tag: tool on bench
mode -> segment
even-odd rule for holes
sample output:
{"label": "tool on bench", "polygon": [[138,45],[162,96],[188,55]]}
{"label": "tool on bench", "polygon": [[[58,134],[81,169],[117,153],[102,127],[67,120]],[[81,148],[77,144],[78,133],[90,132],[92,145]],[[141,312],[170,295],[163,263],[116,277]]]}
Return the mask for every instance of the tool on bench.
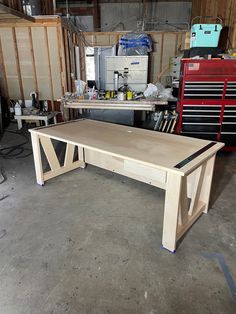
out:
{"label": "tool on bench", "polygon": [[178,118],[178,115],[175,109],[171,110],[171,107],[170,110],[166,109],[165,111],[161,110],[160,110],[154,114],[154,121],[156,121],[154,128],[155,131],[158,131],[168,133],[173,133],[176,122]]}

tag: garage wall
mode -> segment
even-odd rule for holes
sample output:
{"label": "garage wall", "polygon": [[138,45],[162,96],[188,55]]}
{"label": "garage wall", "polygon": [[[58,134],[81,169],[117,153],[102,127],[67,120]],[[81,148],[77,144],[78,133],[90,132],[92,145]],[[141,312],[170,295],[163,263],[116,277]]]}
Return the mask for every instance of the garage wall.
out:
{"label": "garage wall", "polygon": [[37,26],[31,26],[31,24],[28,26],[0,27],[0,39],[1,43],[0,47],[1,69],[3,74],[2,81],[5,80],[4,89],[5,95],[12,99],[30,99],[30,92],[34,91],[38,91],[40,100],[57,100],[64,93],[62,77],[62,66],[60,42],[60,36],[58,32],[58,26],[47,26],[43,25]]}
{"label": "garage wall", "polygon": [[[71,33],[63,24],[52,22],[49,18],[47,22],[19,24],[0,26],[0,82],[3,95],[12,99],[30,99],[29,95],[31,91],[38,91],[40,100],[48,100],[57,101],[67,91],[71,92],[74,88],[73,80],[73,76],[76,72],[76,64],[80,63],[80,78],[86,81],[85,55],[84,50],[85,46],[97,47],[112,46],[118,44],[120,38],[126,32],[87,32]],[[174,56],[185,46],[186,31],[170,32],[146,32],[152,37],[153,45],[153,50],[150,55],[149,82],[155,82],[159,74],[169,65],[169,58]],[[79,50],[79,63],[76,60],[75,48]]]}
{"label": "garage wall", "polygon": [[[224,35],[227,41],[227,48],[236,48],[236,1],[234,0],[192,0],[192,17],[199,16],[217,16],[221,18],[225,27],[226,27],[226,31]],[[203,22],[209,23],[209,20],[204,20],[203,18]]]}
{"label": "garage wall", "polygon": [[[153,32],[146,32],[151,36],[153,44],[153,50],[150,54],[149,63],[150,64],[149,71],[149,82],[155,82],[158,76],[169,64],[169,59],[179,53],[179,51],[184,49],[185,45],[187,31],[169,32],[159,32],[151,31]],[[108,46],[113,46],[117,44],[122,36],[125,32],[90,32],[84,33],[86,45],[91,47],[95,46],[99,47]],[[86,74],[82,73],[82,77],[84,78]]]}
{"label": "garage wall", "polygon": [[[117,31],[123,30],[128,31],[137,29],[137,21],[142,19],[143,13],[146,21],[158,22],[163,22],[167,21],[170,23],[189,23],[190,21],[192,4],[190,1],[184,1],[152,2],[147,2],[144,4],[140,2],[130,2],[123,3],[118,1],[115,3],[100,3],[100,8],[101,30],[104,31],[108,30],[112,31],[116,30]],[[165,30],[169,29],[168,25],[162,26],[158,25],[152,22],[149,26],[151,28],[147,28],[144,30]],[[146,27],[148,27],[147,23]]]}

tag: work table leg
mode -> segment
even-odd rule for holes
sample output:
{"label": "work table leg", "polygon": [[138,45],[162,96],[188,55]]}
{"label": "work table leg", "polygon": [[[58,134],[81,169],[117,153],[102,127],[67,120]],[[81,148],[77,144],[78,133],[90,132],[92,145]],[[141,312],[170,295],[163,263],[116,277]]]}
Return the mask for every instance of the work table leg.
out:
{"label": "work table leg", "polygon": [[33,133],[31,133],[31,137],[33,152],[35,169],[37,182],[39,185],[43,185],[44,184],[43,173],[42,164],[41,151],[40,146],[39,137],[37,134]]}
{"label": "work table leg", "polygon": [[18,128],[18,130],[22,129],[22,120],[18,118],[15,120],[17,120]]}
{"label": "work table leg", "polygon": [[172,252],[175,252],[176,246],[177,237],[178,215],[180,198],[181,190],[182,176],[178,174],[172,173],[168,173],[167,176],[166,190],[165,201],[164,213],[163,230],[162,243],[163,247]]}
{"label": "work table leg", "polygon": [[204,177],[203,184],[203,186],[200,197],[205,203],[206,204],[205,208],[203,212],[206,213],[208,212],[210,197],[211,188],[215,161],[216,155],[214,155],[207,161],[206,166],[206,173]]}
{"label": "work table leg", "polygon": [[185,177],[178,174],[172,173],[167,173],[166,191],[163,230],[163,240],[162,238],[163,247],[174,253],[176,247],[176,243],[186,232],[200,216],[203,213],[207,213],[209,205],[210,192],[214,167],[215,155],[214,155],[200,165]]}
{"label": "work table leg", "polygon": [[[42,135],[38,135],[31,132],[34,157],[36,176],[38,184],[43,185],[45,181],[60,175],[78,168],[85,168],[86,165],[84,159],[84,147],[78,147],[78,158],[74,159],[75,150],[76,146],[70,143],[66,143],[66,151],[63,165],[60,164],[56,151],[52,142],[51,138]],[[41,146],[44,153],[47,161],[50,168],[50,170],[44,173],[42,168],[41,151]]]}

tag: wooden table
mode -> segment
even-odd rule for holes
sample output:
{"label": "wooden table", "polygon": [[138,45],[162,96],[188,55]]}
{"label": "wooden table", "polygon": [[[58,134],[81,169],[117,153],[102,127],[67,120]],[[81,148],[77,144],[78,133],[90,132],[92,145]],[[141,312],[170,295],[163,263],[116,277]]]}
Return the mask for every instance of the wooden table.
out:
{"label": "wooden table", "polygon": [[39,121],[44,121],[44,122],[46,126],[48,125],[48,121],[53,118],[55,124],[57,123],[56,116],[60,112],[49,112],[48,114],[42,115],[16,115],[13,117],[17,120],[18,128],[19,129],[23,128],[22,127],[22,120],[29,120],[38,122]]}
{"label": "wooden table", "polygon": [[[208,213],[210,191],[216,152],[222,148],[225,144],[175,135],[156,132],[97,121],[83,119],[30,130],[32,139],[33,150],[37,183],[43,185],[45,181],[79,167],[84,168],[87,163],[109,170],[166,190],[162,241],[163,247],[172,252],[176,250],[176,243],[180,238],[198,218],[203,213]],[[51,138],[67,144],[63,166],[60,166]],[[43,171],[40,145],[43,148],[51,170],[46,172]],[[75,148],[78,148],[78,160],[73,160]]]}

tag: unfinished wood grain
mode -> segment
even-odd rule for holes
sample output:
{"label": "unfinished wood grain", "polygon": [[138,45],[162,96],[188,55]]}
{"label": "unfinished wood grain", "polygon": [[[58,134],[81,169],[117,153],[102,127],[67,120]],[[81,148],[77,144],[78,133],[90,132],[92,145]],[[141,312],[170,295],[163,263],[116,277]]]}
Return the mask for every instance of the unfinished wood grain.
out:
{"label": "unfinished wood grain", "polygon": [[179,208],[178,223],[179,225],[183,225],[186,221],[188,214],[189,204],[188,199],[187,182],[187,177],[185,176],[182,178],[181,191],[179,204]]}
{"label": "unfinished wood grain", "polygon": [[191,217],[197,209],[198,204],[200,199],[199,199],[202,188],[202,183],[205,175],[206,163],[205,161],[195,172],[195,178],[193,187],[192,192],[192,196],[190,206],[188,213]]}
{"label": "unfinished wood grain", "polygon": [[181,192],[181,188],[182,178],[180,175],[173,173],[168,173],[167,175],[166,192],[164,210],[163,230],[162,239],[162,245],[173,253],[176,249],[177,235],[178,220],[179,208],[179,204]]}
{"label": "unfinished wood grain", "polygon": [[30,93],[36,90],[37,92],[35,81],[35,75],[31,49],[33,48],[30,45],[29,29],[25,27],[17,27],[15,30],[16,35],[16,39],[18,51],[18,57],[21,71],[20,72],[21,78],[24,97],[24,99],[31,99]]}
{"label": "unfinished wood grain", "polygon": [[33,42],[32,38],[32,34],[31,27],[28,27],[29,39],[30,52],[31,56],[33,72],[34,81],[35,87],[35,91],[38,92],[38,88],[37,75],[35,63],[34,50]]}
{"label": "unfinished wood grain", "polygon": [[73,145],[69,143],[67,143],[66,150],[64,165],[66,167],[70,165],[71,163],[72,165],[74,155],[75,145]]}
{"label": "unfinished wood grain", "polygon": [[66,167],[65,166],[52,171],[49,171],[43,174],[43,180],[46,181],[68,172],[74,170],[78,168],[84,168],[85,166],[83,162],[78,160],[78,161],[73,162],[72,164]]}
{"label": "unfinished wood grain", "polygon": [[163,33],[162,32],[161,39],[161,45],[160,60],[160,71],[162,71],[163,67],[163,59],[164,45],[165,34]]}
{"label": "unfinished wood grain", "polygon": [[215,155],[208,159],[208,160],[206,164],[205,177],[204,175],[201,192],[199,197],[201,201],[202,201],[206,204],[204,209],[204,213],[207,213],[209,208],[210,195],[213,177],[214,168],[215,160],[216,156]]}
{"label": "unfinished wood grain", "polygon": [[48,63],[48,54],[46,42],[45,33],[44,27],[32,27],[31,32],[32,30],[32,35],[34,50],[35,64],[37,76],[38,85],[39,99],[46,100],[51,100],[52,98],[51,87],[50,75]]}
{"label": "unfinished wood grain", "polygon": [[204,212],[205,204],[200,201],[199,200],[198,206],[196,210],[192,216],[188,216],[184,224],[180,225],[177,226],[176,237],[176,241],[178,241],[186,232],[197,220],[203,213]]}
{"label": "unfinished wood grain", "polygon": [[44,183],[43,173],[42,164],[41,152],[40,147],[39,136],[35,133],[33,134],[32,132],[31,137],[33,151],[34,161],[36,176],[37,183],[40,185],[43,185]]}
{"label": "unfinished wood grain", "polygon": [[123,160],[125,159],[119,157],[107,155],[101,152],[85,148],[85,162],[93,165],[131,178],[165,190],[166,178],[166,172],[156,169],[152,167],[145,166],[142,164],[133,161],[127,160]]}
{"label": "unfinished wood grain", "polygon": [[85,152],[83,147],[79,146],[78,147],[78,155],[79,159],[82,163],[81,167],[84,168],[85,168]]}
{"label": "unfinished wood grain", "polygon": [[[67,25],[58,17],[35,17],[35,23],[27,21],[19,23],[14,22],[4,23],[0,24],[0,33],[4,32],[6,28],[12,29],[25,28],[32,30],[25,37],[25,46],[29,46],[30,59],[32,63],[32,75],[34,79],[30,80],[28,75],[22,77],[21,75],[24,97],[28,99],[29,90],[33,89],[39,91],[39,100],[51,100],[52,102],[59,98],[67,91],[73,92],[74,86],[72,80],[71,73],[75,73],[75,62],[73,62],[74,54],[74,50],[70,55],[68,42],[69,36]],[[80,71],[80,78],[86,82],[85,48],[85,44],[93,46],[111,46],[117,43],[126,32],[99,32],[83,33],[83,42],[81,36],[72,32],[73,44],[79,45]],[[11,35],[2,37],[3,55],[3,60],[6,71],[6,75],[9,92],[9,97],[16,99],[22,98],[22,88],[20,88],[20,80],[18,76],[16,56],[11,56],[14,51],[14,46],[13,42],[5,42],[5,37],[7,41],[12,41],[12,33]],[[153,38],[154,46],[154,51],[151,57],[150,72],[150,81],[155,81],[164,65],[161,59],[163,48],[159,39],[162,35],[167,33],[176,36],[176,34],[185,34],[185,31],[175,32],[158,32],[146,32]],[[175,53],[167,48],[165,51],[165,58],[173,57]],[[25,73],[30,66],[24,60],[24,64],[21,70]],[[8,73],[13,71],[13,63],[16,66],[14,76]],[[45,26],[47,29],[47,35],[43,34]],[[48,38],[48,44],[49,48],[47,51],[46,35]],[[49,50],[49,57],[50,65],[47,62],[48,56],[47,56]],[[4,49],[13,45],[13,49]],[[52,77],[52,85],[49,79]],[[52,88],[54,98],[52,100]],[[4,88],[3,82],[0,87]],[[51,65],[51,77],[50,74],[50,67]],[[9,55],[4,53],[8,51]]]}
{"label": "unfinished wood grain", "polygon": [[169,33],[165,33],[165,36],[163,42],[162,59],[161,66],[161,70],[162,70],[169,65],[171,55],[173,58],[176,54],[177,44],[176,34]]}
{"label": "unfinished wood grain", "polygon": [[39,130],[35,129],[30,132],[36,132],[48,137],[60,140],[64,140],[69,143],[107,153],[119,157],[125,158],[130,160],[142,162],[143,164],[170,171],[183,175],[187,174],[192,171],[194,167],[197,168],[204,160],[208,159],[210,154],[216,153],[225,144],[221,143],[217,143],[184,167],[179,169],[174,166],[188,157],[198,150],[206,146],[210,141],[185,137],[171,134],[167,134],[129,127],[91,120],[79,120],[71,123],[59,124],[55,127],[43,128]]}
{"label": "unfinished wood grain", "polygon": [[85,47],[82,45],[80,45],[79,48],[80,65],[80,74],[81,80],[85,81],[87,80],[86,77],[86,60]]}
{"label": "unfinished wood grain", "polygon": [[52,171],[55,171],[61,168],[54,148],[50,138],[44,137],[45,136],[40,136],[40,142],[43,148],[45,154],[47,158],[49,164]]}
{"label": "unfinished wood grain", "polygon": [[63,94],[61,78],[61,61],[60,63],[61,58],[59,54],[59,49],[58,51],[59,44],[57,34],[57,28],[55,27],[47,27],[47,35],[48,41],[49,55],[50,65],[51,71],[52,81],[53,99],[60,98]]}
{"label": "unfinished wood grain", "polygon": [[47,28],[45,25],[44,30],[45,45],[46,49],[47,61],[49,72],[50,91],[51,96],[52,97],[50,97],[52,109],[54,112],[54,90],[52,74],[52,70],[50,57],[49,46],[49,42]]}
{"label": "unfinished wood grain", "polygon": [[14,26],[12,29],[12,35],[14,48],[16,64],[17,73],[18,81],[19,81],[20,93],[21,98],[22,100],[26,99],[24,97],[23,82],[22,84],[21,70],[19,58],[18,45],[17,47],[16,31]]}
{"label": "unfinished wood grain", "polygon": [[[53,126],[31,130],[35,161],[37,181],[40,185],[46,180],[80,167],[84,168],[87,163],[121,174],[166,190],[163,227],[163,236],[162,241],[163,247],[172,252],[175,251],[177,241],[191,226],[206,209],[212,177],[215,154],[224,144],[218,143],[188,163],[188,166],[178,169],[174,166],[206,145],[209,141],[194,139],[123,126],[91,120],[80,120],[68,123],[63,123]],[[52,142],[52,138],[67,144],[64,166],[60,167]],[[41,155],[39,143],[39,138],[51,169],[44,174],[41,165]],[[190,191],[191,204],[189,210],[188,189],[188,178],[191,182],[194,177],[194,182]],[[74,146],[78,146],[78,156],[79,160],[74,162]]]}
{"label": "unfinished wood grain", "polygon": [[2,96],[9,97],[9,91],[7,81],[6,71],[4,61],[2,47],[2,41],[0,36],[0,72],[0,86],[2,86],[1,90]]}
{"label": "unfinished wood grain", "polygon": [[[192,7],[192,18],[196,16],[216,16],[220,17],[223,21],[223,25],[229,28],[229,30],[227,42],[227,47],[232,48],[233,36],[233,26],[235,22],[236,18],[236,1],[234,0],[227,0],[223,1],[219,0],[193,0]],[[209,23],[209,19],[202,19],[202,23]]]}
{"label": "unfinished wood grain", "polygon": [[68,41],[68,31],[65,29],[63,29],[63,41],[65,54],[66,72],[67,82],[67,86],[68,90],[66,91],[72,91],[71,73],[70,60],[69,50]]}
{"label": "unfinished wood grain", "polygon": [[62,29],[61,25],[56,27],[57,31],[58,50],[58,54],[60,59],[60,69],[61,85],[62,95],[64,95],[67,88],[66,71],[65,64],[64,59],[65,61],[65,53],[64,49],[62,33]]}
{"label": "unfinished wood grain", "polygon": [[20,99],[21,95],[18,76],[16,61],[15,56],[15,47],[13,41],[13,37],[12,28],[5,27],[1,27],[0,29],[0,33],[2,46],[2,51],[4,62],[5,71],[7,80],[8,89],[8,93],[10,98],[15,100]]}

